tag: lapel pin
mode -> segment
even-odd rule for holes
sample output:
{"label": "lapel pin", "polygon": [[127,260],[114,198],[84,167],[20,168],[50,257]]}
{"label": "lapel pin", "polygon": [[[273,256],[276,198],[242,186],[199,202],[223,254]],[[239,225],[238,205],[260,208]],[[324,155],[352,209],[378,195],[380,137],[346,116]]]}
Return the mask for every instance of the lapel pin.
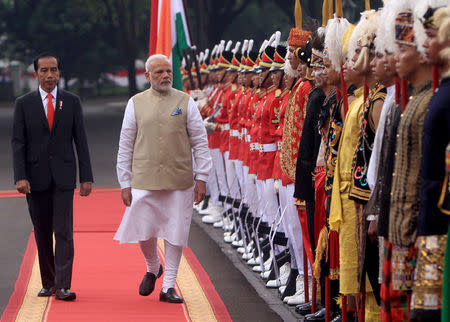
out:
{"label": "lapel pin", "polygon": [[63,105],[63,101],[61,99],[59,102],[59,110],[62,110]]}

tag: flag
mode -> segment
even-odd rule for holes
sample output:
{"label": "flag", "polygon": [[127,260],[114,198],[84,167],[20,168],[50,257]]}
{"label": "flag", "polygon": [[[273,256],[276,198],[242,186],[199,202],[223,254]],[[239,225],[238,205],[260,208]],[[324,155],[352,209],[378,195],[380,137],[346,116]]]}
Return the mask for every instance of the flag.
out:
{"label": "flag", "polygon": [[182,0],[152,0],[151,12],[150,33],[149,55],[158,54],[163,54],[170,58],[172,62],[173,74],[173,87],[182,91],[181,73],[180,69],[183,56],[183,50],[190,47],[190,39],[187,26],[186,15]]}

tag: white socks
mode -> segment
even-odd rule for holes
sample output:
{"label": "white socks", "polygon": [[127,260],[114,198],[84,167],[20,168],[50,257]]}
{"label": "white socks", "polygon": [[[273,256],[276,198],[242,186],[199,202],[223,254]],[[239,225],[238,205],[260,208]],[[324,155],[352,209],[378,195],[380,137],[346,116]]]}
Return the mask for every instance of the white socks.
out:
{"label": "white socks", "polygon": [[[182,254],[183,247],[170,244],[168,241],[164,241],[165,247],[165,264],[164,277],[162,291],[166,293],[169,288],[174,288],[176,280],[179,265]],[[150,272],[156,275],[158,274],[160,263],[157,250],[157,238],[152,238],[146,241],[139,241],[139,245],[144,256],[147,268],[147,272]]]}

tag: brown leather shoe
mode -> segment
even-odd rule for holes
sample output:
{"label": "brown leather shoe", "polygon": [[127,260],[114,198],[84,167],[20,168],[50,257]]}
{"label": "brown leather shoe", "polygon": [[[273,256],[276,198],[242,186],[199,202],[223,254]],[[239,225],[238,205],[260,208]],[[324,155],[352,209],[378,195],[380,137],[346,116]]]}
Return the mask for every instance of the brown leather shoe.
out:
{"label": "brown leather shoe", "polygon": [[173,303],[183,303],[184,301],[184,299],[176,294],[174,288],[169,288],[167,292],[165,294],[162,290],[160,293],[160,301],[164,302]]}
{"label": "brown leather shoe", "polygon": [[60,288],[62,289],[57,289],[55,293],[55,299],[57,300],[70,301],[74,301],[76,298],[76,294],[75,292],[71,292],[70,289],[64,289]]}

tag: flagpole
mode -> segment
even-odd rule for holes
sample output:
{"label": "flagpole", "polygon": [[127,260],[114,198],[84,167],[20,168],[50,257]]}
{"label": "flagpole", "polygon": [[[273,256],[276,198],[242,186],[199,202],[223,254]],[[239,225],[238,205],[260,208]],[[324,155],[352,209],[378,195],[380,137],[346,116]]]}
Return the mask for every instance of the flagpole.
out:
{"label": "flagpole", "polygon": [[184,0],[182,1],[185,15],[186,22],[189,36],[191,42],[191,46],[193,44],[190,23],[189,19],[188,14],[186,3],[186,0]]}
{"label": "flagpole", "polygon": [[149,43],[149,56],[153,55],[155,53],[156,49],[157,38],[158,24],[158,0],[151,0],[151,5],[150,22]]}

